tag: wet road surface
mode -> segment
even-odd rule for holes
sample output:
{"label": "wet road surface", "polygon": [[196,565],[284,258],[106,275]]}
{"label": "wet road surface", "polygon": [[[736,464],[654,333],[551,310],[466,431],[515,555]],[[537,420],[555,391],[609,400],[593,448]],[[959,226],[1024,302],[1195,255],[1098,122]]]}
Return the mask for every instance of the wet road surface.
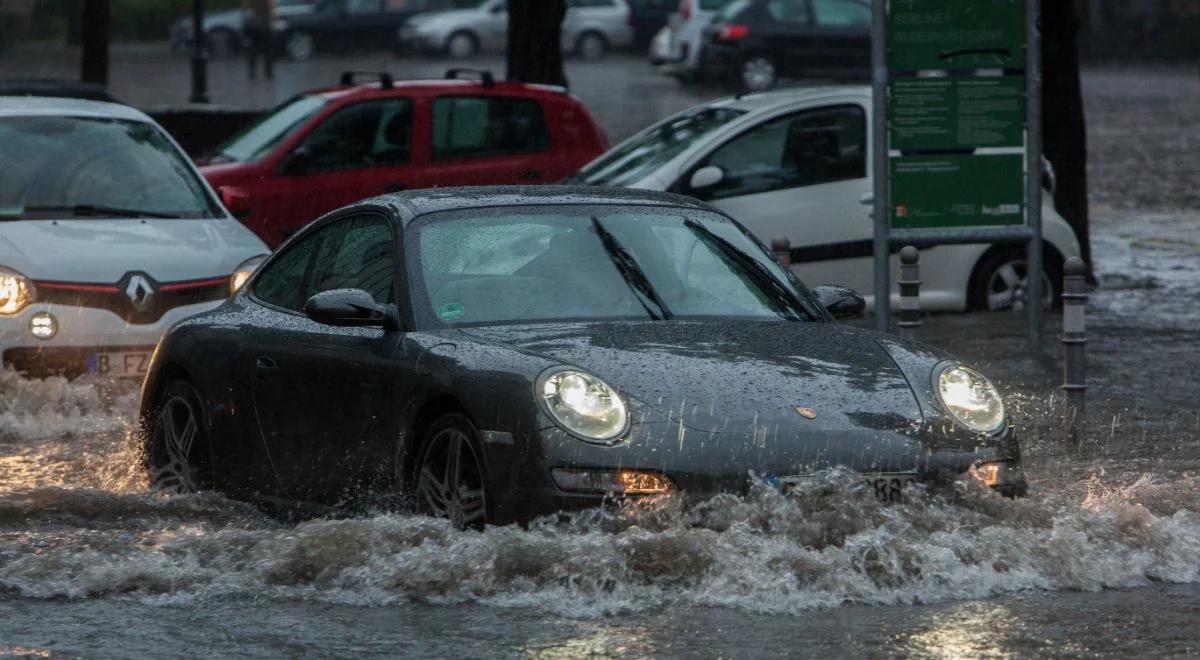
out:
{"label": "wet road surface", "polygon": [[[927,319],[920,338],[959,353],[998,379],[1024,438],[1033,496],[1007,501],[968,486],[889,507],[879,506],[853,477],[835,473],[786,498],[770,491],[719,498],[686,512],[668,503],[560,524],[456,533],[440,522],[400,514],[284,525],[247,506],[212,495],[173,497],[146,492],[131,431],[135,399],[132,387],[0,375],[0,656],[285,655],[565,656],[724,655],[998,656],[1198,655],[1200,645],[1200,378],[1196,303],[1200,298],[1200,214],[1194,193],[1200,93],[1191,74],[1093,72],[1087,82],[1094,160],[1095,243],[1101,283],[1091,302],[1089,442],[1079,454],[1062,447],[1057,421],[1057,320],[1051,319],[1041,351],[1026,348],[1020,314],[945,315]],[[586,95],[606,84],[649,90],[676,84],[619,72],[634,65],[616,58],[601,65],[610,77],[572,74]],[[595,110],[613,135],[617,107],[643,108],[622,99]],[[662,114],[693,92],[656,97],[644,112]],[[320,64],[340,72],[343,61]]]}

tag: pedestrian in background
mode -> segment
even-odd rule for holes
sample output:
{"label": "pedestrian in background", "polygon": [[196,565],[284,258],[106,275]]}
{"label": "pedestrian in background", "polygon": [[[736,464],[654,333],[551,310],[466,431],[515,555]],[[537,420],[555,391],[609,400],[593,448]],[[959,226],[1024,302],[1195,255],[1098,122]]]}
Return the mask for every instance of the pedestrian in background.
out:
{"label": "pedestrian in background", "polygon": [[243,11],[243,31],[248,43],[246,49],[249,77],[252,80],[256,78],[258,58],[263,59],[265,76],[269,80],[273,79],[273,62],[275,54],[275,40],[273,36],[273,29],[275,14],[274,0],[242,0],[241,7]]}

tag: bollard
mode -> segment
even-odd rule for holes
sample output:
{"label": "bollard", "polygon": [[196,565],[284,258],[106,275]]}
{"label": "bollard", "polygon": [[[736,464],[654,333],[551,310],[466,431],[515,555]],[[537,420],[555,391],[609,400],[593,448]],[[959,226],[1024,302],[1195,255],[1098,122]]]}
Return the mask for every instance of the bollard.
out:
{"label": "bollard", "polygon": [[778,238],[771,241],[771,249],[776,259],[786,268],[791,266],[791,253],[790,240],[786,238]]}
{"label": "bollard", "polygon": [[1064,367],[1062,389],[1065,395],[1063,417],[1065,439],[1071,447],[1077,448],[1082,444],[1086,405],[1086,363],[1085,359],[1086,335],[1085,310],[1089,297],[1086,291],[1086,267],[1084,261],[1076,256],[1065,261],[1062,299],[1063,305],[1063,329],[1062,338]]}
{"label": "bollard", "polygon": [[898,323],[901,336],[908,338],[914,338],[917,329],[922,325],[919,296],[921,282],[919,274],[919,250],[912,246],[906,246],[900,250],[900,275],[898,281],[900,296],[900,319]]}

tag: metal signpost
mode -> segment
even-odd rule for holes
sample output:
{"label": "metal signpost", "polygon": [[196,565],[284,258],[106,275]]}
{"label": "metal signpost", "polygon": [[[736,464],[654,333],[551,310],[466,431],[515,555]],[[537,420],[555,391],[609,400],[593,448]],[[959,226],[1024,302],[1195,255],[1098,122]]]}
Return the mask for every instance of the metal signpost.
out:
{"label": "metal signpost", "polygon": [[1026,309],[1030,342],[1036,344],[1041,338],[1042,254],[1041,205],[1041,92],[1039,16],[1041,0],[874,0],[872,31],[874,114],[874,198],[875,314],[878,329],[888,331],[890,300],[889,258],[893,247],[975,243],[1027,245]]}

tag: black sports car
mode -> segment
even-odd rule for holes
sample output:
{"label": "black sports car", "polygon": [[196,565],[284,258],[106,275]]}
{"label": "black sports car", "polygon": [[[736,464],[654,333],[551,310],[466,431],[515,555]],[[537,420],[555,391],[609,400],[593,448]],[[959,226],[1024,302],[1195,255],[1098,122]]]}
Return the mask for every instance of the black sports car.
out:
{"label": "black sports car", "polygon": [[831,322],[836,315],[862,313],[863,298],[837,286],[808,290],[735,221],[703,203],[675,195],[578,187],[435,189],[397,194],[353,204],[313,223],[283,245],[224,306],[175,325],[158,347],[141,396],[147,463],[154,483],[176,489],[214,488],[235,497],[281,504],[347,506],[383,492],[462,526],[527,520],[537,515],[595,506],[607,500],[683,491],[684,497],[747,491],[757,479],[785,489],[819,470],[841,465],[862,472],[882,498],[895,499],[908,482],[954,478],[968,471],[1009,496],[1025,492],[1019,450],[998,393],[984,377],[933,349]]}

